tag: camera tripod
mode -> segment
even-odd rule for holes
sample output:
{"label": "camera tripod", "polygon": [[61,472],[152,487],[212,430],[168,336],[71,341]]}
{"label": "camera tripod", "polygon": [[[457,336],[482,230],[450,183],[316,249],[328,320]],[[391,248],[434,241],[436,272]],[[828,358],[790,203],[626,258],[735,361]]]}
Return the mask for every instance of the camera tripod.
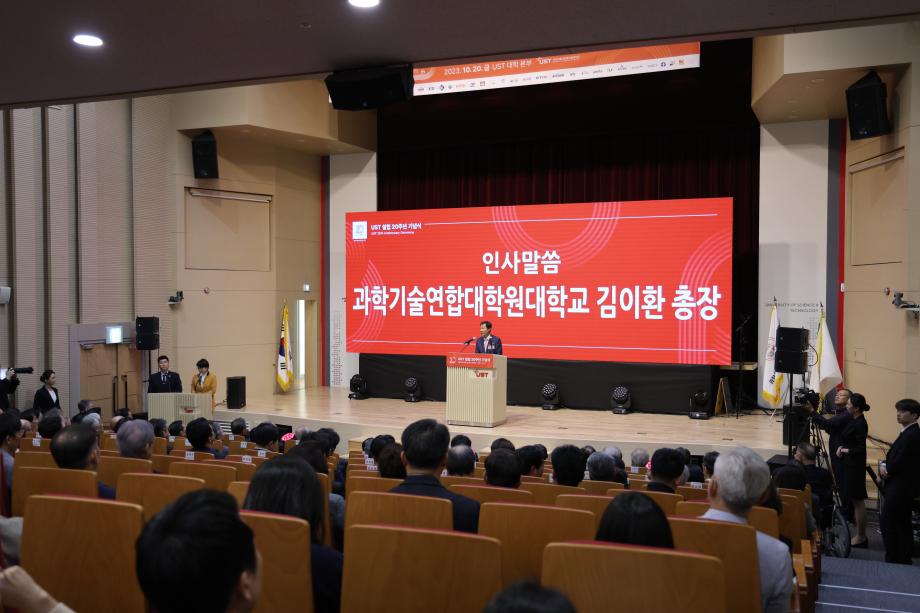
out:
{"label": "camera tripod", "polygon": [[825,509],[821,509],[820,518],[825,525],[821,526],[824,531],[825,551],[827,555],[844,558],[849,557],[851,550],[851,537],[849,525],[846,519],[835,472],[834,472],[824,435],[810,415],[807,421],[809,432],[809,441],[814,447],[816,451],[816,466],[828,470],[831,476],[833,503],[829,520],[825,520]]}

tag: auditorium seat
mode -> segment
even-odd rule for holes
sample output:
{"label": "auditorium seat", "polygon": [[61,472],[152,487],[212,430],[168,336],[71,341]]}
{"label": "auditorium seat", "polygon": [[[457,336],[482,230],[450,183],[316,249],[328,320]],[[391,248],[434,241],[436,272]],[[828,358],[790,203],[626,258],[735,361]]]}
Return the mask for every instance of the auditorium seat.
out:
{"label": "auditorium seat", "polygon": [[402,613],[471,613],[480,611],[501,588],[501,546],[496,539],[462,533],[382,526],[356,525],[349,530],[345,542],[341,613],[392,613],[395,609]]}
{"label": "auditorium seat", "polygon": [[502,545],[502,582],[506,586],[524,579],[539,581],[544,547],[549,543],[564,541],[593,539],[595,534],[595,519],[593,514],[586,511],[544,506],[497,503],[481,504],[479,522],[479,534],[497,539]]}
{"label": "auditorium seat", "polygon": [[144,613],[145,604],[135,573],[136,563],[135,544],[143,525],[143,512],[139,505],[118,502],[54,496],[34,496],[28,500],[23,526],[21,558],[22,566],[40,586],[75,611],[109,611],[123,613]]}
{"label": "auditorium seat", "polygon": [[256,456],[241,454],[229,454],[222,459],[227,461],[251,464],[257,467],[268,461],[268,458],[263,458]]}
{"label": "auditorium seat", "polygon": [[256,447],[255,443],[247,441],[228,441],[227,446],[230,454],[237,455],[241,453],[241,450],[252,450]]}
{"label": "auditorium seat", "polygon": [[257,605],[254,609],[255,613],[271,613],[296,608],[299,612],[312,613],[314,609],[313,604],[311,565],[311,536],[309,523],[299,518],[260,512],[242,511],[239,517],[253,530],[255,545],[262,557],[262,590]]}
{"label": "auditorium seat", "polygon": [[607,613],[613,609],[611,603],[616,603],[616,610],[640,613],[677,612],[722,613],[726,611],[724,573],[721,561],[714,557],[674,550],[598,543],[552,543],[546,547],[543,558],[542,585],[562,591],[569,599],[579,613]]}
{"label": "auditorium seat", "polygon": [[233,481],[228,486],[227,490],[237,501],[238,506],[242,508],[247,494],[250,481]]}
{"label": "auditorium seat", "polygon": [[403,482],[401,479],[388,479],[377,477],[351,476],[347,478],[345,483],[346,493],[346,500],[350,500],[353,493],[361,491],[370,492],[387,492]]}
{"label": "auditorium seat", "polygon": [[26,501],[30,496],[44,494],[55,494],[95,498],[99,495],[95,472],[91,471],[54,468],[28,467],[21,467],[14,464],[12,496],[12,516],[22,516],[26,506]]}
{"label": "auditorium seat", "polygon": [[180,450],[187,449],[185,448],[191,449],[191,445],[184,436],[170,436],[168,440],[172,443],[173,449]]}
{"label": "auditorium seat", "polygon": [[121,457],[120,453],[116,451],[99,449],[97,452],[99,457]]}
{"label": "auditorium seat", "polygon": [[628,481],[628,489],[635,491],[643,491],[647,490],[648,485],[648,481],[644,479],[634,479],[630,478]]}
{"label": "auditorium seat", "polygon": [[119,450],[117,443],[117,439],[115,435],[110,436],[106,435],[103,435],[99,437],[100,443],[100,449],[109,451],[113,451],[118,452]]}
{"label": "auditorium seat", "polygon": [[540,505],[554,506],[556,497],[563,494],[582,495],[586,495],[586,490],[581,487],[575,487],[553,484],[521,483],[520,489],[530,491],[534,496],[534,503]]}
{"label": "auditorium seat", "polygon": [[748,525],[675,517],[670,517],[669,520],[676,549],[712,556],[722,560],[726,590],[726,611],[758,611],[760,607],[760,587],[759,562],[755,529]]}
{"label": "auditorium seat", "polygon": [[[446,499],[423,496],[358,491],[353,493],[346,505],[345,527],[347,533],[350,527],[358,524],[391,525],[440,530],[453,530],[452,503]],[[346,534],[346,543],[352,537]]]}
{"label": "auditorium seat", "polygon": [[445,488],[454,485],[484,486],[485,484],[484,480],[480,477],[479,478],[473,477],[447,476],[438,477],[440,482]]}
{"label": "auditorium seat", "polygon": [[473,476],[474,478],[483,479],[485,474],[485,468],[475,467],[474,470]]}
{"label": "auditorium seat", "polygon": [[170,466],[174,463],[185,461],[184,459],[178,456],[166,455],[160,455],[154,454],[151,458],[153,465],[154,471],[161,474],[169,474]]}
{"label": "auditorium seat", "polygon": [[330,547],[334,546],[331,524],[331,515],[329,501],[329,496],[331,492],[332,483],[327,474],[316,473],[316,476],[320,483],[324,493],[323,500],[323,526],[324,544]]}
{"label": "auditorium seat", "polygon": [[206,452],[194,451],[188,448],[175,448],[169,453],[170,457],[174,457],[179,459],[179,461],[203,461],[211,459],[215,457],[212,453]]}
{"label": "auditorium seat", "polygon": [[625,469],[630,479],[634,478],[638,478],[640,475],[644,477],[647,473],[647,467],[635,467],[629,466]]}
{"label": "auditorium seat", "polygon": [[237,471],[237,480],[250,481],[258,467],[255,464],[221,460],[210,459],[203,462],[205,464],[210,464],[228,466],[235,468]]}
{"label": "auditorium seat", "polygon": [[165,455],[167,454],[168,440],[162,437],[155,437],[153,445],[153,454]]}
{"label": "auditorium seat", "polygon": [[[662,510],[667,515],[672,515],[676,513],[677,504],[684,500],[680,494],[671,494],[664,492],[660,492],[640,490],[641,493],[651,498]],[[616,496],[630,493],[631,490],[608,490],[608,495],[615,498]]]}
{"label": "auditorium seat", "polygon": [[523,504],[533,504],[533,494],[525,490],[507,488],[503,487],[458,485],[454,485],[447,488],[454,492],[483,503],[490,502],[505,502]]}
{"label": "auditorium seat", "polygon": [[559,495],[556,500],[556,507],[581,510],[591,512],[594,516],[594,521],[595,533],[600,524],[604,513],[611,502],[612,498],[608,496],[578,495]]}
{"label": "auditorium seat", "polygon": [[110,487],[115,488],[120,474],[129,472],[134,473],[153,473],[153,463],[149,460],[132,458],[116,457],[100,457],[98,460],[97,471],[97,481]]}
{"label": "auditorium seat", "polygon": [[700,488],[689,486],[678,486],[675,493],[682,495],[685,501],[709,501],[708,488],[704,483],[702,488]]}
{"label": "auditorium seat", "polygon": [[124,473],[119,476],[116,487],[116,497],[118,501],[137,504],[143,507],[144,521],[149,521],[165,507],[173,502],[186,493],[205,488],[204,479],[170,475],[135,473]]}
{"label": "auditorium seat", "polygon": [[50,452],[34,451],[21,451],[16,454],[14,467],[34,467],[57,468],[56,462]]}
{"label": "auditorium seat", "polygon": [[783,513],[778,517],[780,534],[792,543],[792,554],[800,554],[802,551],[802,540],[807,539],[807,527],[805,515],[805,507],[798,497],[785,495],[781,495]]}
{"label": "auditorium seat", "polygon": [[230,482],[237,480],[237,473],[235,468],[228,466],[221,466],[199,462],[177,462],[170,466],[170,475],[184,476],[204,479],[206,488],[221,491],[226,491]]}
{"label": "auditorium seat", "polygon": [[[779,538],[779,521],[775,510],[762,507],[753,507],[750,512],[748,518],[748,524],[757,530],[775,538]],[[698,517],[704,514],[709,508],[709,504],[705,502],[689,502],[685,501],[679,503],[673,514],[680,517]]]}
{"label": "auditorium seat", "polygon": [[548,473],[541,477],[525,475],[520,478],[522,483],[526,482],[535,483],[548,483]]}
{"label": "auditorium seat", "polygon": [[580,486],[586,490],[587,495],[596,496],[606,496],[608,491],[612,489],[625,489],[625,487],[622,483],[607,481],[594,481],[585,479],[581,482]]}
{"label": "auditorium seat", "polygon": [[20,440],[19,451],[50,451],[50,445],[51,439],[39,438],[26,439],[24,438]]}

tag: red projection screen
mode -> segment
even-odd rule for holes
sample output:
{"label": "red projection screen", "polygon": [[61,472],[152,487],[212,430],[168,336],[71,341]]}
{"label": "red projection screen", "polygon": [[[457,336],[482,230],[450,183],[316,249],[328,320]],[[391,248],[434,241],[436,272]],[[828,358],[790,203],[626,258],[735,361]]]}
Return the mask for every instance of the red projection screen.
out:
{"label": "red projection screen", "polygon": [[346,256],[347,348],[348,352],[424,355],[439,355],[462,350],[464,340],[479,334],[479,321],[490,320],[507,357],[629,362],[722,365],[731,363],[732,198],[698,199],[460,208],[346,214]]}

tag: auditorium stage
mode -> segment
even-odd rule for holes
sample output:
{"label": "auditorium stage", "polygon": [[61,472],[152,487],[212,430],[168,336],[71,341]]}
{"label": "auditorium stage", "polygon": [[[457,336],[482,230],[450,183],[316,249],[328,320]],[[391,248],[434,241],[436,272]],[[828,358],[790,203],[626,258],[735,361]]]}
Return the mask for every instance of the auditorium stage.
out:
{"label": "auditorium stage", "polygon": [[[450,425],[451,435],[462,433],[470,436],[476,448],[486,447],[497,437],[508,438],[517,445],[541,443],[550,448],[565,443],[601,447],[612,444],[619,446],[627,454],[636,446],[652,449],[664,446],[684,446],[697,455],[713,450],[723,451],[738,445],[749,446],[765,458],[787,451],[782,444],[782,424],[763,414],[744,415],[739,420],[734,417],[714,417],[709,420],[692,420],[682,415],[632,413],[628,415],[615,415],[608,411],[572,410],[545,411],[537,407],[508,406],[508,422],[493,429]],[[344,451],[350,438],[362,438],[387,433],[399,438],[403,428],[414,420],[431,417],[445,423],[446,403],[427,401],[409,403],[396,399],[370,398],[362,401],[348,399],[348,389],[320,387],[264,398],[249,399],[243,410],[229,410],[223,405],[215,409],[215,420],[226,421],[242,416],[252,425],[262,421],[312,428],[332,427],[343,437],[338,451]]]}

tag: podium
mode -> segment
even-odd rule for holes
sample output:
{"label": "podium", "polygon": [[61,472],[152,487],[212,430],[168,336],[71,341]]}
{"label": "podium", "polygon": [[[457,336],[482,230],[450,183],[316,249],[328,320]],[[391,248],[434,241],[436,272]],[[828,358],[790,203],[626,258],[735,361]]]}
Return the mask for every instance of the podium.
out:
{"label": "podium", "polygon": [[170,423],[175,420],[179,420],[186,424],[200,416],[210,420],[213,416],[211,394],[181,393],[154,393],[147,395],[148,418],[161,418]]}
{"label": "podium", "polygon": [[446,356],[447,364],[447,420],[450,425],[493,427],[505,423],[507,408],[507,359],[504,355],[451,353]]}

